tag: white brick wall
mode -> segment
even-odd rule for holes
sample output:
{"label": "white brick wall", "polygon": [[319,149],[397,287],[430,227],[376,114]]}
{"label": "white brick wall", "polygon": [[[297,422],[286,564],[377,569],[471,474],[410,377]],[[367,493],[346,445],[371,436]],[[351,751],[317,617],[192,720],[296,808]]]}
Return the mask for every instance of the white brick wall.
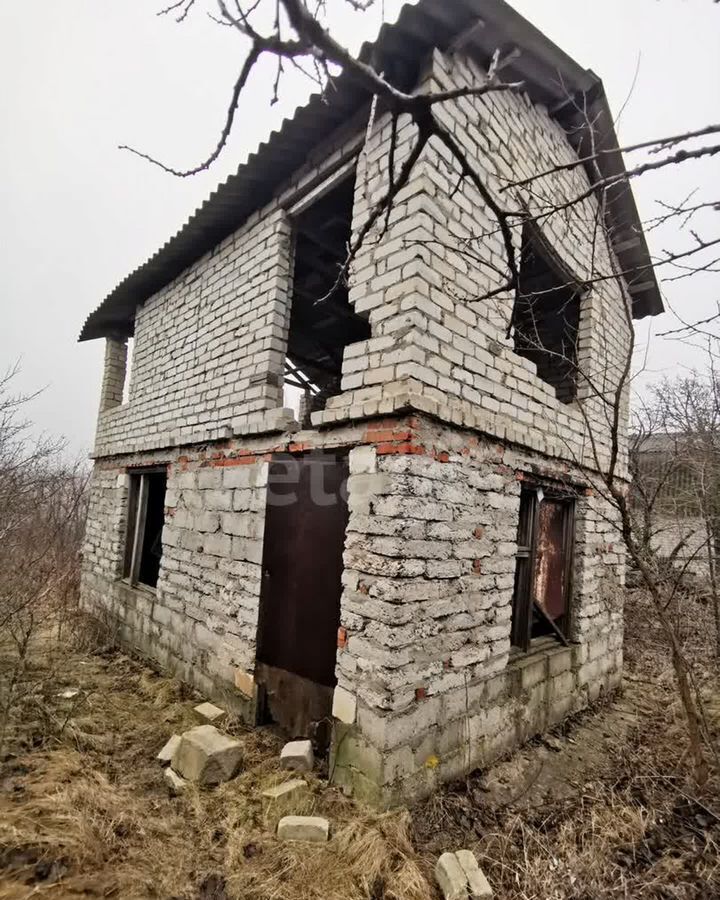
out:
{"label": "white brick wall", "polygon": [[[290,289],[289,224],[281,208],[299,182],[319,176],[317,159],[247,224],[138,310],[129,404],[117,406],[117,371],[106,378],[85,553],[83,595],[121,623],[123,637],[210,694],[232,689],[234,668],[250,671],[254,663],[265,501],[263,469],[271,452],[336,447],[351,449],[342,621],[350,639],[338,656],[337,675],[344,698],[354,697],[357,718],[347,739],[338,744],[337,774],[356,787],[365,780],[386,792],[424,792],[435,776],[427,761],[438,758],[437,777],[452,777],[615,687],[622,666],[621,592],[625,562],[610,511],[597,493],[578,500],[572,636],[578,646],[543,661],[509,665],[509,638],[519,500],[518,474],[531,469],[556,479],[591,486],[594,466],[585,420],[602,454],[608,449],[607,410],[595,393],[613,390],[628,339],[622,289],[611,279],[598,283],[582,303],[579,358],[596,391],[581,386],[580,403],[562,404],[505,336],[512,298],[472,301],[498,284],[504,251],[491,215],[467,181],[449,198],[458,176],[436,145],[431,146],[399,196],[383,241],[369,240],[354,265],[350,296],[357,310],[369,316],[372,337],[344,350],[343,392],[313,419],[328,428],[291,434],[257,435],[263,422],[282,432],[280,372],[284,354]],[[523,177],[574,155],[561,128],[523,97],[508,93],[449,105],[441,114],[498,197],[504,177]],[[129,465],[170,463],[163,560],[156,593],[128,590],[120,581]],[[578,210],[543,221],[545,238],[579,279],[605,272],[612,259],[603,233],[595,234],[596,200],[590,197]],[[353,228],[358,229],[384,186],[389,125],[381,117],[359,161]],[[480,76],[467,61],[435,55],[427,79],[446,88]],[[576,168],[535,187],[557,200],[587,188],[585,172]],[[364,131],[358,121],[334,139],[324,164],[331,165]],[[397,165],[410,146],[413,127],[402,119]],[[223,464],[241,454],[254,458],[252,464]],[[108,359],[117,361],[118,345],[111,344]],[[368,425],[361,419],[394,414]]]}
{"label": "white brick wall", "polygon": [[134,350],[130,378],[129,402],[100,412],[95,451],[97,455],[138,450],[177,442],[183,434],[219,431],[236,417],[281,406],[290,270],[290,226],[283,212],[278,211],[257,221],[256,217],[141,307],[136,313]]}
{"label": "white brick wall", "polygon": [[[343,394],[330,400],[327,411],[315,414],[314,422],[326,423],[396,408],[393,398],[404,392],[424,398],[421,408],[445,418],[520,442],[532,449],[590,466],[595,463],[587,430],[586,415],[602,460],[607,458],[609,409],[598,395],[612,396],[627,353],[629,335],[622,288],[614,278],[598,281],[582,301],[578,356],[582,373],[578,395],[585,407],[558,402],[552,389],[537,376],[534,364],[515,354],[506,333],[513,305],[509,294],[473,302],[503,284],[508,274],[504,247],[495,218],[468,179],[452,196],[460,170],[445,148],[433,142],[400,195],[385,238],[378,245],[376,232],[357,257],[350,295],[357,311],[369,312],[373,338],[345,349]],[[464,99],[435,110],[504,207],[518,209],[525,203],[534,214],[543,209],[543,196],[556,203],[582,194],[590,186],[583,167],[549,176],[514,196],[500,193],[510,179],[520,179],[576,157],[561,127],[522,95],[503,93]],[[612,257],[594,196],[573,209],[540,219],[545,239],[580,281],[612,273]],[[357,179],[354,227],[359,228],[387,182],[385,155],[391,135],[388,118],[378,121]],[[444,89],[478,82],[484,74],[465,58],[447,58],[436,52],[427,84]],[[410,123],[400,121],[400,160],[415,133]]]}
{"label": "white brick wall", "polygon": [[[278,437],[267,435],[217,445],[121,457],[95,463],[83,567],[83,600],[119,624],[123,639],[211,696],[232,698],[235,671],[251,672],[254,666],[268,460],[271,452],[349,448],[348,523],[345,547],[341,621],[349,640],[336,659],[338,683],[357,704],[357,729],[337,766],[338,776],[359,784],[366,777],[389,791],[414,792],[422,789],[426,759],[439,754],[447,776],[486,758],[489,744],[477,739],[465,749],[459,730],[465,727],[502,742],[511,738],[486,720],[494,707],[486,685],[496,676],[513,681],[515,668],[510,662],[510,630],[520,486],[518,477],[529,471],[582,487],[593,480],[585,471],[416,415]],[[600,496],[590,493],[577,501],[576,557],[572,613],[573,669],[553,708],[558,718],[616,684],[621,664],[624,553],[610,521],[611,512]],[[169,464],[162,563],[156,592],[131,589],[121,581],[128,493],[127,466]],[[469,714],[464,707],[465,692],[478,699]],[[378,771],[362,768],[370,757],[378,760]],[[547,672],[538,683],[550,690]]]}

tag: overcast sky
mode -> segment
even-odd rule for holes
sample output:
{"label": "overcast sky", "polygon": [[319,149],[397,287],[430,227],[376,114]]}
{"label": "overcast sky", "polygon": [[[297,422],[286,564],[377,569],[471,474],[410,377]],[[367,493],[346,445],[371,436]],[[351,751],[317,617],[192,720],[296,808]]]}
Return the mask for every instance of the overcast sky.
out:
{"label": "overcast sky", "polygon": [[[76,343],[84,318],[123,277],[144,261],[181,226],[202,201],[310,91],[307,82],[288,77],[280,103],[270,109],[268,70],[257,72],[244,95],[237,129],[225,154],[209,173],[181,181],[116,148],[120,142],[134,145],[180,167],[195,165],[214,145],[240,61],[237,35],[198,14],[181,25],[153,13],[162,6],[147,0],[37,0],[25,4],[0,0],[0,201],[0,281],[3,315],[0,331],[0,363],[4,366],[20,359],[22,370],[16,386],[26,392],[45,388],[29,411],[40,429],[66,436],[73,451],[88,451],[92,443],[99,392],[103,342]],[[720,4],[705,0],[518,0],[513,5],[580,63],[602,76],[614,112],[626,104],[619,123],[621,144],[678,133],[720,121]],[[656,213],[655,199],[678,202],[696,187],[707,201],[718,184],[718,162],[709,161],[670,168],[633,184],[643,219]],[[711,275],[665,285],[666,300],[689,316],[702,315],[719,297]],[[693,350],[657,337],[651,343],[642,385],[693,364]],[[378,15],[344,15],[338,34],[353,46],[377,32]],[[688,241],[672,229],[648,236],[653,254]],[[386,17],[394,19],[401,3],[385,0]],[[669,315],[652,323],[656,333],[670,326]]]}

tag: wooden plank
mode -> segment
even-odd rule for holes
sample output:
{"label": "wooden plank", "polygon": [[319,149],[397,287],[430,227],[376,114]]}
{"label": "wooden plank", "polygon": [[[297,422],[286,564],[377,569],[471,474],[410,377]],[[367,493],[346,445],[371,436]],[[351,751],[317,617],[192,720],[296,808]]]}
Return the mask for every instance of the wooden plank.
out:
{"label": "wooden plank", "polygon": [[357,157],[355,154],[351,159],[347,161],[292,205],[287,211],[290,216],[295,217],[302,213],[328,193],[354,171],[357,163]]}
{"label": "wooden plank", "polygon": [[141,475],[138,489],[136,514],[130,571],[129,575],[131,585],[137,584],[139,576],[144,538],[148,493],[148,480],[146,475]]}

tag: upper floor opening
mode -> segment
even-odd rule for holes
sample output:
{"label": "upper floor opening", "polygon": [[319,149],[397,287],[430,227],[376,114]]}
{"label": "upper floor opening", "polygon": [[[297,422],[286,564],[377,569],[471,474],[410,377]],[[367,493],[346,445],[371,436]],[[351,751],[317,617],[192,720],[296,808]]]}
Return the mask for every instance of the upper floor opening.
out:
{"label": "upper floor opening", "polygon": [[285,392],[286,403],[297,406],[300,397],[305,417],[311,412],[324,407],[326,399],[340,392],[343,352],[347,345],[370,338],[370,326],[366,319],[355,313],[349,302],[347,279],[342,276],[351,241],[355,175],[355,163],[331,176],[290,210],[294,234],[293,268],[291,309],[285,369],[285,386],[293,389],[293,393]]}
{"label": "upper floor opening", "polygon": [[558,401],[569,403],[577,398],[578,364],[577,348],[580,316],[580,305],[584,289],[554,256],[532,227],[527,225],[523,228],[519,275],[519,286],[512,314],[512,324],[515,352],[536,364],[538,377],[554,388]]}

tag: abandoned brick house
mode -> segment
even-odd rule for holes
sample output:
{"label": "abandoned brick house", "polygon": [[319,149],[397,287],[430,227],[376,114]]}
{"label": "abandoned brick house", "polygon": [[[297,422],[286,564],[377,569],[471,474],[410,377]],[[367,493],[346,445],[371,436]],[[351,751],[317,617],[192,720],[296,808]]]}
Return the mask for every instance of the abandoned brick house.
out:
{"label": "abandoned brick house", "polygon": [[[617,176],[623,165],[602,84],[500,0],[422,0],[382,30],[372,50],[377,67],[405,88],[476,85],[497,48],[503,49],[503,80],[523,82],[523,89],[458,100],[435,109],[492,189],[602,149],[592,164],[565,168],[520,191],[530,213],[539,197],[587,199],[514,234],[523,296],[535,299],[532,313],[508,290],[476,303],[503,282],[503,244],[487,204],[436,142],[426,148],[396,202],[381,240],[374,231],[355,259],[346,287],[329,293],[348,245],[387,183],[390,116],[344,74],[326,100],[316,97],[281,126],[151,259],[127,277],[89,317],[80,340],[105,338],[106,350],[82,580],[83,602],[114,621],[124,642],[255,723],[274,721],[292,736],[310,736],[329,747],[332,778],[346,789],[383,802],[421,794],[543,730],[617,686],[621,675],[624,556],[606,503],[591,484],[609,452],[608,411],[597,390],[576,372],[591,372],[610,391],[629,346],[630,321],[663,309],[631,192],[625,182],[612,188],[601,208],[589,180]],[[399,120],[398,159],[405,153],[415,127]],[[282,399],[290,384],[304,390],[298,413]],[[620,477],[628,475],[625,421],[620,430]],[[532,343],[521,325],[530,317],[543,341]],[[596,271],[619,271],[626,276],[591,280]]]}

